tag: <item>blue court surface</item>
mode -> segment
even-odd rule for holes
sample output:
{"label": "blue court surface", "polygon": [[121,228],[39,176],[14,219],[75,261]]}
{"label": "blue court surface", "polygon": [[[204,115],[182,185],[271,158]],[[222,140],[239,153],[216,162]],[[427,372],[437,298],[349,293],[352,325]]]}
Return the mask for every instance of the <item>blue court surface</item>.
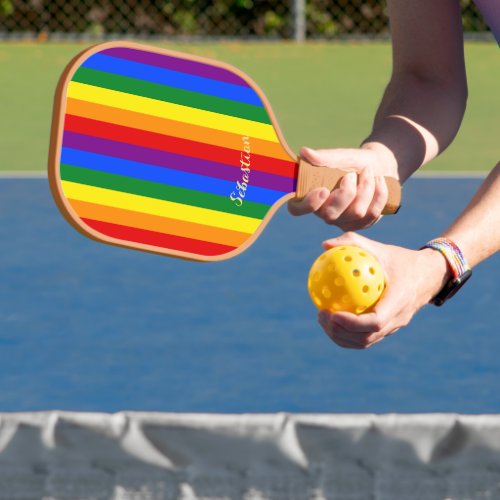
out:
{"label": "blue court surface", "polygon": [[[455,299],[441,308],[425,307],[408,327],[368,351],[343,350],[331,342],[316,323],[316,311],[307,294],[306,281],[309,267],[322,250],[320,241],[340,233],[313,216],[293,218],[283,206],[253,246],[236,259],[212,264],[188,262],[99,244],[80,235],[58,214],[45,179],[0,179],[0,411],[64,410],[112,412],[122,410],[205,412],[425,412],[491,413],[500,411],[500,310],[500,255],[478,266],[470,282]],[[482,180],[478,179],[421,179],[410,180],[404,188],[404,205],[397,217],[388,217],[364,234],[382,241],[416,248],[437,235],[458,214]]]}

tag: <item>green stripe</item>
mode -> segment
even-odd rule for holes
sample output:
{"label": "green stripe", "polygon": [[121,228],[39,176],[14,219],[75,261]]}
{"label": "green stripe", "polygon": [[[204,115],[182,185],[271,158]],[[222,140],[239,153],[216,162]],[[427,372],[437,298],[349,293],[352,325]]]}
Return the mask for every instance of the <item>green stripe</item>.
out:
{"label": "green stripe", "polygon": [[190,107],[267,124],[271,123],[265,107],[234,101],[187,90],[167,86],[155,83],[87,68],[81,66],[75,73],[72,80],[81,83],[140,96]]}
{"label": "green stripe", "polygon": [[203,208],[254,218],[260,220],[264,218],[270,207],[264,204],[246,201],[241,207],[236,207],[230,198],[203,192],[148,181],[65,164],[60,164],[60,179],[73,182],[112,190],[132,194]]}

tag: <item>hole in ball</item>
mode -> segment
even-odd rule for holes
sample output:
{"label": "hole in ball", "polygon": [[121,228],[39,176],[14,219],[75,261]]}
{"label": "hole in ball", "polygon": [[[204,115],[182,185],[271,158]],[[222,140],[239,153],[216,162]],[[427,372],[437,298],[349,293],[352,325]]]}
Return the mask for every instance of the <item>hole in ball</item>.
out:
{"label": "hole in ball", "polygon": [[358,269],[354,269],[352,272],[352,275],[355,277],[359,277],[360,275],[360,271]]}
{"label": "hole in ball", "polygon": [[345,304],[349,304],[351,303],[351,299],[349,295],[343,295],[342,298],[342,303]]}

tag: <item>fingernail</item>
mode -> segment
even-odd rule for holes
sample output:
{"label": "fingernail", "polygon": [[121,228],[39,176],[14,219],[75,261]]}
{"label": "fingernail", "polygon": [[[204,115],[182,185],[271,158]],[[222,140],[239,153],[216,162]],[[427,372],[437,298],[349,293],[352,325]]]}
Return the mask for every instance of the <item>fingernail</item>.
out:
{"label": "fingernail", "polygon": [[327,189],[322,189],[324,190],[321,190],[318,196],[321,201],[325,200],[329,197],[330,193]]}
{"label": "fingernail", "polygon": [[310,155],[310,154],[315,152],[312,148],[306,147],[302,147],[301,150],[301,154],[303,154]]}

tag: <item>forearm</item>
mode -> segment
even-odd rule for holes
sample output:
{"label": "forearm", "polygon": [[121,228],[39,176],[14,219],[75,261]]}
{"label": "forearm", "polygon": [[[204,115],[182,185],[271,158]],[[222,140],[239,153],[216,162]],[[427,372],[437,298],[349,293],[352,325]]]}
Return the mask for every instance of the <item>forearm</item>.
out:
{"label": "forearm", "polygon": [[447,147],[454,138],[460,126],[465,109],[466,99],[466,82],[450,84],[438,81],[427,81],[415,75],[407,73],[394,76],[388,86],[376,115],[372,132],[364,142],[363,148],[376,149],[386,156],[388,162],[392,162],[392,167],[401,181],[405,181],[415,170],[435,157]]}
{"label": "forearm", "polygon": [[386,89],[375,118],[372,132],[364,143],[364,148],[376,149],[404,181],[420,166],[433,158],[447,147],[458,131],[465,109],[467,89],[463,48],[463,39],[459,0],[416,0],[410,1],[388,0],[388,12],[391,26],[393,70],[391,79]]}
{"label": "forearm", "polygon": [[482,184],[466,208],[461,214],[442,235],[454,241],[461,249],[470,265],[473,267],[500,250],[500,161]]}
{"label": "forearm", "polygon": [[[495,253],[500,250],[500,164],[499,162],[477,191],[469,204],[459,216],[440,236],[452,240],[461,250],[468,264],[472,268]],[[444,286],[453,276],[451,268],[443,254],[430,248],[424,248],[418,252],[421,259],[418,288],[422,305],[435,297]]]}

